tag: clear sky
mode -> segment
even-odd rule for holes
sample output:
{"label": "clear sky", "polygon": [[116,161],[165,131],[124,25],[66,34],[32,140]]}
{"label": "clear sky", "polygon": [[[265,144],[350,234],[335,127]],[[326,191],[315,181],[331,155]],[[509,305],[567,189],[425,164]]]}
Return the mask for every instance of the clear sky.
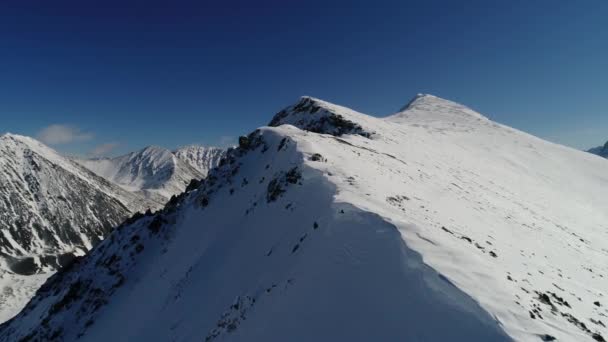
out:
{"label": "clear sky", "polygon": [[152,144],[170,148],[191,143],[225,145],[269,121],[273,114],[307,94],[382,117],[398,109],[417,93],[429,93],[468,105],[494,120],[553,141],[579,148],[598,146],[608,139],[608,1],[489,1],[353,1],[289,1],[155,1],[61,1],[8,0],[0,2],[0,130],[39,137],[67,154],[117,154]]}

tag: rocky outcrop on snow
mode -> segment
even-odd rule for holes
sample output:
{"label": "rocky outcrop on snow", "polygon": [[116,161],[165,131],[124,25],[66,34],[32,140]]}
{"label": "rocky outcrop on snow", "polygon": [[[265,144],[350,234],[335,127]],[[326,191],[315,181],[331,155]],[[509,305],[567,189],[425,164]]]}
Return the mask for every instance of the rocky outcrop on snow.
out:
{"label": "rocky outcrop on snow", "polygon": [[343,341],[553,341],[605,341],[606,335],[608,258],[606,194],[608,190],[608,163],[591,155],[548,142],[491,121],[465,107],[443,99],[425,96],[414,100],[400,112],[386,118],[375,118],[308,97],[276,115],[271,124],[243,137],[204,181],[194,182],[159,212],[133,216],[87,255],[49,279],[23,311],[0,328],[0,340],[173,341]]}
{"label": "rocky outcrop on snow", "polygon": [[608,143],[607,141],[605,145],[596,147],[589,150],[587,151],[589,152],[600,156],[604,158],[608,158]]}

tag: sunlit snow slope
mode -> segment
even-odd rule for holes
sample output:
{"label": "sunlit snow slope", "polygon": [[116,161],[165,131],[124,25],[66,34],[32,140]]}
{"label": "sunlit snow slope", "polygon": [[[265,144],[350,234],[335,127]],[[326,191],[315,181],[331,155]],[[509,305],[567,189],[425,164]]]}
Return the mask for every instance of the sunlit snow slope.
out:
{"label": "sunlit snow slope", "polygon": [[97,176],[83,167],[37,141],[27,137],[11,134],[0,135],[0,323],[18,312],[33,295],[36,289],[47,276],[70,261],[74,255],[82,255],[108,233],[110,229],[138,210],[145,210],[150,203]]}
{"label": "sunlit snow slope", "polygon": [[185,161],[197,170],[205,177],[212,168],[216,167],[225,154],[225,149],[214,147],[209,147],[197,145],[192,145],[183,147],[173,151],[173,154],[180,159]]}
{"label": "sunlit snow slope", "polygon": [[608,162],[586,153],[556,145],[493,122],[466,107],[429,95],[419,95],[396,115],[379,119],[308,97],[275,115],[270,125],[240,139],[239,144],[198,188],[192,188],[157,214],[133,218],[72,267],[52,277],[16,318],[0,326],[0,340],[7,341],[29,338],[34,340],[133,341],[528,341],[605,341],[608,309],[608,212],[604,195],[608,192]]}

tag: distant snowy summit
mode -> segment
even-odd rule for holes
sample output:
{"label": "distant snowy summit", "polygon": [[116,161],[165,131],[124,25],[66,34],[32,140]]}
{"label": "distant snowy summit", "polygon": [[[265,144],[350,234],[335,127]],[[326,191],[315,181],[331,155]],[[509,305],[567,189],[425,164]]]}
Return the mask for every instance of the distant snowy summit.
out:
{"label": "distant snowy summit", "polygon": [[16,317],[0,326],[0,341],[34,340],[131,341],[518,341],[604,341],[608,335],[608,238],[608,215],[605,198],[608,191],[608,163],[586,153],[549,142],[491,121],[465,106],[424,94],[390,117],[378,118],[307,96],[276,114],[269,124],[240,137],[238,146],[228,150],[221,163],[210,171],[205,180],[193,185],[157,212],[135,217],[114,230],[103,242],[69,268],[51,277]]}
{"label": "distant snowy summit", "polygon": [[589,153],[595,154],[605,158],[608,158],[608,142],[606,142],[605,145],[596,147],[588,150]]}
{"label": "distant snowy summit", "polygon": [[140,194],[163,205],[171,196],[182,193],[188,184],[194,179],[199,180],[205,177],[209,169],[217,165],[224,154],[223,150],[216,148],[209,148],[201,146],[190,146],[179,149],[173,152],[165,148],[154,146],[150,146],[138,151],[114,158],[77,160],[83,165],[95,173],[121,186],[127,190]]}
{"label": "distant snowy summit", "polygon": [[440,121],[448,123],[475,121],[489,121],[486,117],[467,107],[458,103],[428,94],[418,94],[395,114],[385,119],[398,122],[401,121]]}
{"label": "distant snowy summit", "polygon": [[207,176],[208,172],[219,164],[220,160],[225,156],[226,150],[222,148],[197,145],[191,145],[183,147],[173,151],[173,154],[182,160],[187,162],[191,166],[199,171],[203,176]]}

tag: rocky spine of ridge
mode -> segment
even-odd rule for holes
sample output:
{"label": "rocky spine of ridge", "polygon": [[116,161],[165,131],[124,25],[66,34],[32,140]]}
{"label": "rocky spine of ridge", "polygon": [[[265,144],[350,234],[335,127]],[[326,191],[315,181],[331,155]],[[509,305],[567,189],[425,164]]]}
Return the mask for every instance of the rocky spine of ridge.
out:
{"label": "rocky spine of ridge", "polygon": [[[246,136],[241,137],[239,146],[228,150],[218,167],[211,170],[208,177],[199,181],[193,179],[184,192],[177,196],[173,196],[162,209],[155,212],[137,213],[117,227],[109,237],[83,257],[76,258],[67,266],[49,278],[19,315],[8,322],[0,325],[0,340],[46,340],[51,341],[83,337],[94,322],[97,314],[109,301],[111,296],[130,278],[129,271],[137,266],[139,256],[145,248],[156,248],[164,244],[163,240],[170,239],[171,227],[177,220],[180,209],[188,203],[193,203],[204,210],[219,190],[234,185],[241,165],[240,159],[251,151],[262,149],[262,154],[270,148],[264,141],[258,130]],[[9,324],[29,315],[40,305],[45,306],[40,325],[32,326],[32,330],[25,334],[13,329]],[[284,192],[286,186],[297,182],[298,172],[293,170],[288,177],[286,173],[281,180],[272,182],[273,186],[268,186],[268,202],[273,201]]]}
{"label": "rocky spine of ridge", "polygon": [[[239,143],[204,180],[191,182],[185,193],[172,199],[161,212],[135,215],[89,254],[49,280],[19,316],[0,327],[0,340],[92,339],[169,340],[197,341],[372,340],[545,341],[558,340],[603,341],[606,335],[603,279],[607,276],[604,197],[608,167],[604,161],[462,113],[458,111],[421,112],[394,120],[370,117],[342,107],[322,103],[328,113],[316,116],[323,109],[290,111],[273,123],[239,139]],[[342,130],[323,118],[337,114],[371,135],[367,136]],[[560,166],[569,161],[572,166],[565,172]],[[314,124],[318,118],[328,125]]]}
{"label": "rocky spine of ridge", "polygon": [[331,104],[321,100],[310,97],[302,97],[299,102],[282,110],[273,117],[268,126],[275,127],[284,124],[291,124],[301,129],[317,133],[324,133],[338,136],[346,134],[357,134],[365,137],[369,137],[374,133],[366,131],[358,124],[348,119],[343,112],[354,112],[349,109]]}
{"label": "rocky spine of ridge", "polygon": [[608,158],[608,142],[606,142],[603,146],[599,146],[588,150],[589,153],[595,154],[604,158]]}

